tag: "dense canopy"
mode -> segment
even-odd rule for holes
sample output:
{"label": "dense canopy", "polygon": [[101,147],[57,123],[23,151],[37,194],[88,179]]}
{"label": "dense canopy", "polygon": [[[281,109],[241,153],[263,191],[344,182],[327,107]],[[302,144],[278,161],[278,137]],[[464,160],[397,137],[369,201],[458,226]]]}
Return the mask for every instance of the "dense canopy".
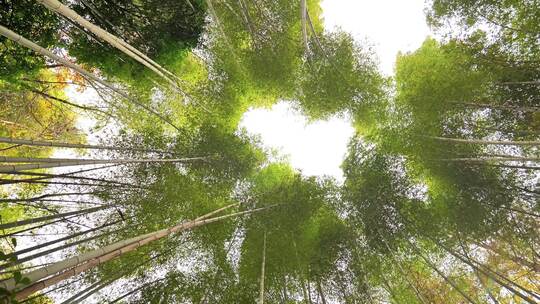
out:
{"label": "dense canopy", "polygon": [[[340,29],[325,28],[319,0],[71,0],[0,0],[0,293],[0,303],[444,303],[540,303],[540,152],[540,5],[538,1],[434,0],[426,2],[426,20],[438,38],[428,37],[417,50],[397,54],[394,76],[383,75],[372,47]],[[312,122],[337,117],[350,120],[355,130],[342,163],[343,181],[329,176],[307,176],[239,124],[248,109],[267,108],[285,101]]]}

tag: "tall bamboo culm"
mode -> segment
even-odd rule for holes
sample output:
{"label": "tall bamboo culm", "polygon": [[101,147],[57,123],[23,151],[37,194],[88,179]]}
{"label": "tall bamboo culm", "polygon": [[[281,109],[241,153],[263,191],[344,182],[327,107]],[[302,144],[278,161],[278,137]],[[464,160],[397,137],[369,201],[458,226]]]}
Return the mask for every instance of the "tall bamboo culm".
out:
{"label": "tall bamboo culm", "polygon": [[89,22],[70,8],[55,0],[36,0],[49,9],[63,16],[72,20],[88,30],[100,38],[107,42],[127,55],[145,66],[166,80],[175,87],[178,85],[172,79],[162,73],[167,73],[168,75],[176,78],[176,76],[164,68],[131,45],[119,38],[106,31],[100,27]]}
{"label": "tall bamboo culm", "polygon": [[57,147],[67,148],[88,149],[108,150],[125,151],[131,151],[153,153],[160,153],[171,154],[171,152],[161,150],[149,149],[133,148],[129,148],[113,146],[100,145],[80,144],[68,143],[62,142],[44,141],[24,139],[19,139],[4,137],[0,137],[0,143],[7,143],[12,144],[34,146]]}
{"label": "tall bamboo culm", "polygon": [[75,166],[105,164],[122,164],[145,163],[176,163],[194,161],[207,159],[204,157],[195,157],[191,158],[169,159],[116,159],[105,160],[107,159],[85,159],[79,160],[77,159],[43,162],[27,164],[5,165],[0,165],[0,173],[6,173],[37,169]]}
{"label": "tall bamboo culm", "polygon": [[[161,239],[174,233],[204,225],[229,218],[251,213],[258,212],[273,207],[271,206],[216,217],[197,221],[194,220],[168,228],[145,234],[125,240],[70,258],[60,261],[22,275],[30,280],[30,286],[17,291],[16,290],[15,280],[11,279],[0,282],[0,287],[11,291],[16,291],[16,297],[19,300],[23,299],[35,292],[41,290],[68,278],[83,272],[109,260],[136,249],[155,240]],[[204,216],[209,216],[217,210]]]}
{"label": "tall bamboo culm", "polygon": [[65,66],[70,68],[83,76],[100,84],[140,107],[151,113],[177,130],[180,131],[182,130],[165,117],[149,107],[135,100],[128,95],[126,93],[110,84],[91,73],[85,70],[81,67],[57,55],[38,45],[16,33],[1,25],[0,26],[0,34],[15,42],[36,52],[37,53],[54,60]]}

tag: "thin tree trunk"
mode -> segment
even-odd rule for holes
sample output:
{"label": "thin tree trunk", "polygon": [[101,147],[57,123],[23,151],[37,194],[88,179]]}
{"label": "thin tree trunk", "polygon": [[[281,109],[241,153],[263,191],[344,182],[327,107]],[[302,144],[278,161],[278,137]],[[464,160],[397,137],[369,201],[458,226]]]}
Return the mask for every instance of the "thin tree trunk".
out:
{"label": "thin tree trunk", "polygon": [[489,157],[467,158],[457,158],[441,159],[437,159],[437,161],[456,162],[460,162],[481,163],[487,162],[508,161],[531,161],[536,162],[540,161],[540,157],[530,157],[510,156],[507,156],[503,157]]}
{"label": "thin tree trunk", "polygon": [[47,255],[55,252],[81,244],[89,242],[120,231],[126,228],[124,227],[119,229],[111,231],[107,231],[103,233],[96,235],[83,239],[70,243],[65,244],[52,248],[43,251],[21,258],[19,258],[15,261],[11,262],[1,265],[2,268],[12,267]]}
{"label": "thin tree trunk", "polygon": [[327,303],[324,295],[320,281],[320,279],[317,279],[317,289],[320,296],[323,304],[326,304]]}
{"label": "thin tree trunk", "polygon": [[[60,222],[64,221],[64,219],[59,219],[54,221],[46,223],[40,225],[34,226],[6,234],[4,234],[0,235],[0,239],[9,237],[20,234],[21,233],[37,229]],[[65,218],[67,219],[69,218],[70,219],[78,216],[80,215],[76,215]]]}
{"label": "thin tree trunk", "polygon": [[76,215],[92,213],[103,209],[110,208],[110,206],[101,206],[80,210],[62,213],[40,217],[29,219],[12,222],[3,224],[0,224],[0,230],[4,229],[8,229],[41,222],[59,218],[64,218],[71,215]]}
{"label": "thin tree trunk", "polygon": [[300,8],[301,26],[303,42],[304,42],[304,46],[306,54],[310,53],[309,52],[309,47],[307,33],[307,7],[306,0],[300,0]]}
{"label": "thin tree trunk", "polygon": [[101,84],[116,93],[125,98],[134,104],[148,111],[177,130],[178,131],[182,130],[179,128],[168,119],[149,107],[133,99],[124,92],[103,80],[79,66],[61,57],[60,57],[23,37],[1,25],[0,26],[0,34],[19,44],[32,50],[42,55],[50,58],[68,67],[89,79]]}
{"label": "thin tree trunk", "polygon": [[158,282],[165,280],[165,278],[160,278],[162,279],[158,279],[151,282],[146,283],[128,292],[118,297],[110,302],[108,303],[111,304],[116,303],[125,298],[133,294],[138,291],[143,289]]}
{"label": "thin tree trunk", "polygon": [[[107,186],[115,185],[134,188],[143,189],[148,189],[148,187],[130,184],[101,178],[96,178],[81,176],[71,176],[64,174],[52,174],[42,173],[26,172],[21,175],[35,175],[41,177],[24,179],[6,180],[0,180],[0,185],[12,184],[23,183],[50,183],[54,184],[57,182],[42,181],[45,179],[53,179],[57,178],[62,179],[89,180],[88,181],[100,182]],[[70,184],[68,183],[61,183],[64,184]],[[95,184],[89,184],[92,185],[97,185]]]}
{"label": "thin tree trunk", "polygon": [[540,170],[540,167],[536,166],[515,165],[494,164],[484,163],[483,163],[482,164],[478,164],[478,165],[482,165],[494,167],[507,168],[521,169],[530,170]]}
{"label": "thin tree trunk", "polygon": [[235,59],[236,64],[239,69],[243,69],[238,58],[238,56],[236,52],[228,38],[224,30],[220,20],[215,10],[213,5],[212,0],[205,0],[208,10],[209,14],[217,25],[218,29],[224,40],[228,48],[232,55]]}
{"label": "thin tree trunk", "polygon": [[0,260],[6,260],[12,257],[17,256],[39,249],[61,242],[89,233],[93,232],[118,223],[122,222],[122,220],[119,220],[112,222],[87,230],[79,232],[57,239],[47,242],[43,243],[23,249],[15,251],[11,253],[8,253],[1,257],[0,256]]}
{"label": "thin tree trunk", "polygon": [[[308,23],[309,24],[312,35],[313,36],[318,47],[328,61],[330,61],[330,57],[326,51],[323,47],[318,36],[316,31],[315,30],[313,23],[309,14],[310,13],[306,11],[306,15]],[[337,71],[340,75],[341,74],[340,70],[336,69],[336,73]],[[333,63],[329,63],[333,66],[335,65]]]}
{"label": "thin tree trunk", "polygon": [[527,84],[540,85],[540,81],[521,81],[517,82],[518,81],[514,82],[501,82],[498,84],[511,85],[516,85]]}
{"label": "thin tree trunk", "polygon": [[459,293],[470,303],[472,304],[476,304],[477,303],[473,300],[463,291],[456,285],[454,281],[453,281],[445,275],[427,258],[422,254],[421,254],[419,249],[413,244],[409,241],[409,245],[410,244],[412,249],[425,261],[427,265],[437,273],[443,280],[449,284]]}
{"label": "thin tree trunk", "polygon": [[500,206],[501,209],[504,209],[512,211],[518,213],[530,216],[537,218],[540,218],[540,214],[538,214],[521,209],[520,209],[513,207],[508,207]]}
{"label": "thin tree trunk", "polygon": [[[75,166],[105,164],[122,164],[145,163],[177,163],[194,161],[199,160],[206,160],[206,157],[195,157],[191,158],[167,159],[160,159],[156,158],[152,159],[84,159],[64,159],[64,162],[61,158],[56,162],[51,162],[55,159],[34,159],[34,161],[40,160],[41,163],[24,164],[16,165],[0,165],[0,173],[7,173],[28,170],[50,168],[73,166]],[[22,159],[21,157],[16,159]],[[27,159],[30,161],[33,159]]]}
{"label": "thin tree trunk", "polygon": [[[421,293],[417,288],[416,285],[411,282],[408,276],[402,266],[400,262],[393,254],[390,254],[391,259],[393,260],[398,267],[398,269],[403,277],[404,277],[408,284],[413,290],[414,291],[416,296],[420,301],[421,303],[426,304],[427,304],[427,302],[424,298]],[[378,235],[382,238],[381,239],[390,253],[393,252],[390,247],[386,241],[378,231]]]}
{"label": "thin tree trunk", "polygon": [[301,279],[301,285],[304,301],[306,303],[311,303],[308,295],[307,292],[305,281],[301,276],[300,281]]}
{"label": "thin tree trunk", "polygon": [[528,146],[540,146],[540,141],[504,141],[488,140],[466,139],[454,138],[435,136],[423,136],[428,138],[441,141],[461,143],[472,144],[497,145],[507,145]]}
{"label": "thin tree trunk", "polygon": [[[466,259],[449,248],[436,241],[431,239],[433,241],[440,247],[461,261],[469,266],[474,270],[476,269],[502,286],[521,298],[527,302],[532,304],[536,303],[536,302],[523,294],[521,292],[510,286],[501,280],[503,279],[513,284],[517,287],[537,298],[540,300],[540,297],[539,297],[530,291],[513,282],[508,279],[484,266],[472,259]],[[495,276],[496,275],[502,278],[500,279]],[[478,266],[472,263],[480,264]]]}
{"label": "thin tree trunk", "polygon": [[[98,37],[106,41],[114,47],[118,49],[122,52],[145,66],[166,80],[175,87],[177,87],[177,83],[168,77],[170,76],[178,78],[170,72],[126,42],[88,21],[71,9],[58,1],[54,0],[37,0],[51,10],[67,18],[72,20],[87,29]],[[167,77],[164,73],[169,74]]]}
{"label": "thin tree trunk", "polygon": [[[126,275],[132,272],[140,267],[161,257],[164,255],[169,253],[173,251],[174,247],[173,248],[169,248],[163,252],[159,253],[144,261],[138,264],[133,268],[126,271],[123,271],[116,275],[112,279],[108,280],[102,280],[99,282],[103,284],[101,284],[95,288],[90,291],[91,287],[87,288],[85,292],[81,291],[72,296],[70,301],[67,300],[61,304],[79,303],[96,292],[109,285],[113,282]],[[86,295],[84,293],[87,291]]]}
{"label": "thin tree trunk", "polygon": [[97,291],[98,291],[114,281],[115,280],[109,280],[103,279],[101,280],[96,282],[92,284],[86,288],[78,292],[77,293],[61,303],[62,304],[79,303]]}
{"label": "thin tree trunk", "polygon": [[256,38],[254,28],[251,22],[247,6],[245,6],[245,4],[242,0],[238,0],[238,2],[240,9],[241,12],[251,36],[254,43],[256,43]]}
{"label": "thin tree trunk", "polygon": [[[31,281],[29,286],[17,292],[17,299],[24,299],[33,293],[48,287],[63,280],[85,271],[123,254],[134,250],[148,243],[168,236],[175,233],[229,218],[261,211],[265,210],[274,206],[272,206],[254,209],[197,221],[190,221],[168,228],[145,234],[114,243],[110,245],[93,250],[52,264],[46,267],[27,273],[22,276]],[[0,287],[10,291],[16,289],[15,281],[13,278],[0,282]],[[38,282],[37,281],[52,275],[54,276]]]}
{"label": "thin tree trunk", "polygon": [[[66,173],[58,174],[43,173],[33,172],[12,172],[9,174],[14,175],[38,176],[38,178],[32,178],[32,180],[41,180],[51,178],[68,178],[81,179],[96,180],[100,179],[91,179],[87,177],[71,176],[75,174],[87,172],[110,168],[113,167],[118,166],[118,164],[112,164],[114,165],[109,165],[101,167],[79,170]],[[0,184],[10,184],[7,182],[1,182]],[[111,180],[107,182],[112,182]],[[117,183],[119,182],[114,182]]]}
{"label": "thin tree trunk", "polygon": [[308,276],[307,281],[307,285],[308,299],[310,304],[313,303],[311,296],[311,291],[310,280]]}
{"label": "thin tree trunk", "polygon": [[[304,302],[309,303],[310,303],[308,297],[306,289],[305,282],[303,275],[300,273],[298,273],[298,275],[300,279],[301,287],[302,289]],[[300,264],[300,260],[298,255],[297,244],[296,246],[296,242],[293,238],[293,245],[295,252],[295,256],[299,271],[300,270],[301,270]]]}
{"label": "thin tree trunk", "polygon": [[488,296],[493,302],[495,304],[499,304],[499,302],[493,294],[488,286],[485,285],[481,278],[480,273],[476,270],[474,270],[475,275],[478,281],[481,286],[486,292]]}
{"label": "thin tree trunk", "polygon": [[453,104],[462,105],[470,107],[484,108],[497,109],[501,109],[515,111],[515,110],[522,111],[528,111],[533,112],[540,111],[540,108],[536,107],[511,106],[499,105],[494,104],[476,103],[454,102],[451,103]]}
{"label": "thin tree trunk", "polygon": [[[479,283],[486,292],[487,293],[489,298],[496,304],[498,304],[498,302],[495,297],[492,293],[490,289],[486,286],[482,280],[479,272],[477,269],[473,269],[476,278]],[[465,249],[465,247],[460,237],[459,236],[459,231],[455,231],[458,233],[456,233],[458,237],[460,245],[467,259],[471,259],[468,253]]]}
{"label": "thin tree trunk", "polygon": [[283,297],[282,302],[285,304],[288,302],[288,298],[287,285],[287,280],[286,275],[284,275],[282,276],[283,280]]}
{"label": "thin tree trunk", "polygon": [[68,143],[62,142],[46,141],[23,139],[12,138],[4,137],[0,137],[0,143],[5,143],[25,145],[34,146],[57,147],[67,148],[88,149],[108,150],[125,151],[132,151],[150,153],[164,153],[171,154],[171,152],[160,150],[151,149],[133,148],[128,148],[116,146],[99,145],[81,144]]}
{"label": "thin tree trunk", "polygon": [[109,113],[98,108],[94,107],[90,107],[73,103],[67,100],[59,98],[38,90],[31,89],[31,92],[38,94],[48,99],[51,99],[67,105],[75,107],[84,110],[91,111],[95,111],[109,117],[113,116]]}
{"label": "thin tree trunk", "polygon": [[72,162],[92,162],[96,161],[133,162],[141,162],[142,159],[145,162],[161,162],[165,161],[170,162],[174,161],[175,162],[187,160],[196,160],[207,159],[204,157],[186,158],[166,159],[160,158],[138,159],[95,159],[73,158],[42,158],[20,157],[12,157],[0,156],[0,163],[49,163]]}
{"label": "thin tree trunk", "polygon": [[91,4],[87,1],[83,0],[80,0],[81,3],[89,9],[96,18],[97,19],[104,24],[106,24],[112,29],[113,33],[113,34],[118,35],[118,32],[116,32],[116,27],[110,22]]}
{"label": "thin tree trunk", "polygon": [[[59,290],[73,285],[74,283],[82,281],[85,278],[83,277],[77,279],[62,285],[56,287],[40,293],[28,298],[24,299],[23,301],[19,301],[20,304],[25,303],[27,303],[35,299],[43,297],[50,293],[55,292]],[[32,302],[30,303],[34,303],[36,302]],[[38,303],[40,302],[35,301]]]}
{"label": "thin tree trunk", "polygon": [[77,162],[75,161],[88,162],[93,160],[95,159],[73,158],[43,158],[21,157],[16,157],[0,156],[0,163],[48,163],[71,162]]}
{"label": "thin tree trunk", "polygon": [[511,255],[500,251],[495,248],[491,245],[482,243],[483,242],[477,242],[476,245],[483,248],[493,252],[499,255],[512,261],[517,264],[528,268],[534,271],[535,272],[540,272],[540,265],[536,263],[531,262],[523,258]]}
{"label": "thin tree trunk", "polygon": [[[16,183],[39,184],[50,185],[77,186],[83,186],[104,187],[127,187],[131,188],[133,186],[119,185],[103,184],[93,183],[71,182],[64,182],[44,181],[40,181],[32,180],[26,179],[28,180],[15,180]],[[10,181],[12,180],[0,179],[0,185]]]}
{"label": "thin tree trunk", "polygon": [[259,304],[264,304],[264,300],[265,286],[264,287],[265,281],[265,272],[266,252],[266,231],[264,232],[263,243],[263,252],[262,256],[261,273],[260,281],[259,300]]}
{"label": "thin tree trunk", "polygon": [[[134,271],[140,267],[148,263],[158,259],[174,251],[175,247],[169,244],[165,249],[142,262],[138,264],[134,267],[125,271],[123,271],[117,274],[111,279],[105,282],[98,287],[90,291],[85,295],[81,292],[77,293],[78,298],[71,303],[80,303],[84,299],[85,299],[97,291],[107,286],[116,280]],[[180,243],[180,244],[184,244],[185,240]]]}
{"label": "thin tree trunk", "polygon": [[5,199],[0,199],[0,202],[8,203],[27,202],[31,202],[38,201],[45,198],[52,197],[64,196],[77,195],[86,195],[102,193],[102,191],[93,191],[91,192],[76,192],[62,193],[58,193],[46,194],[34,197],[28,198]]}
{"label": "thin tree trunk", "polygon": [[385,275],[381,275],[383,284],[387,290],[390,295],[390,298],[397,304],[399,304],[399,302],[392,288],[389,283],[384,276]]}

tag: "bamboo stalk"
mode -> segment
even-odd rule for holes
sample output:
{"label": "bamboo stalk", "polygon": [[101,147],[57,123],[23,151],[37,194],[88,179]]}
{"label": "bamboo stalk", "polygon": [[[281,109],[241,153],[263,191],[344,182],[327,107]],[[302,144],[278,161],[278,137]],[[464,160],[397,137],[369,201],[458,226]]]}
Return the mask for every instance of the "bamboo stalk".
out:
{"label": "bamboo stalk", "polygon": [[133,99],[124,92],[103,80],[79,66],[57,55],[38,45],[16,33],[1,25],[0,26],[0,34],[15,42],[36,52],[37,53],[52,59],[63,64],[64,66],[68,67],[82,75],[104,86],[128,100],[134,104],[142,108],[156,116],[180,132],[181,130],[168,119],[149,107]]}
{"label": "bamboo stalk", "polygon": [[308,39],[307,32],[307,7],[306,0],[300,0],[300,7],[301,27],[303,40],[306,53],[306,55],[309,51]]}
{"label": "bamboo stalk", "polygon": [[[27,274],[23,274],[23,277],[29,278],[31,282],[36,282],[36,278],[41,277],[52,276],[36,283],[32,284],[16,293],[16,298],[19,300],[23,299],[36,292],[94,267],[129,252],[133,251],[142,246],[151,242],[165,237],[177,232],[201,226],[233,217],[265,210],[274,206],[269,206],[250,210],[198,221],[185,222],[175,226],[121,241],[105,247],[88,252],[72,258],[57,262],[53,264]],[[13,278],[0,283],[3,288],[12,291],[15,289],[15,282]]]}
{"label": "bamboo stalk", "polygon": [[150,149],[132,148],[127,148],[115,146],[100,145],[82,144],[77,144],[61,142],[21,139],[4,137],[0,137],[0,143],[5,143],[25,145],[34,146],[59,147],[68,148],[91,149],[107,150],[128,151],[132,151],[152,153],[172,153],[167,151]]}
{"label": "bamboo stalk", "polygon": [[4,255],[0,260],[6,260],[14,256],[19,256],[26,253],[45,247],[61,242],[77,237],[81,235],[99,230],[106,227],[111,226],[123,221],[121,220],[117,220],[88,230],[78,232],[67,236],[37,245],[29,247],[9,253]]}
{"label": "bamboo stalk", "polygon": [[163,73],[167,73],[168,75],[176,78],[176,76],[170,72],[126,42],[88,21],[71,9],[60,2],[55,0],[36,0],[51,10],[72,20],[90,31],[98,37],[104,40],[127,55],[145,66],[166,80],[176,88],[177,84]]}
{"label": "bamboo stalk", "polygon": [[259,299],[259,304],[264,304],[264,294],[265,286],[264,288],[265,280],[265,273],[266,253],[266,231],[264,232],[263,243],[263,253],[262,257],[261,274],[260,282]]}
{"label": "bamboo stalk", "polygon": [[101,206],[80,210],[62,213],[51,215],[18,221],[2,224],[0,224],[0,229],[7,229],[21,226],[30,224],[37,223],[53,219],[62,218],[72,215],[81,214],[85,214],[90,213],[109,208],[109,206]]}
{"label": "bamboo stalk", "polygon": [[18,165],[0,165],[0,173],[7,173],[27,170],[49,168],[72,166],[92,165],[103,164],[120,164],[143,163],[170,163],[187,162],[195,160],[202,160],[207,159],[204,157],[195,157],[191,158],[171,159],[113,159],[109,160],[101,159],[84,159],[80,160],[76,159],[72,159],[68,161],[51,162],[41,163],[26,164]]}
{"label": "bamboo stalk", "polygon": [[530,157],[512,156],[509,156],[505,157],[481,157],[477,158],[473,157],[469,158],[459,158],[439,159],[435,159],[439,161],[454,162],[472,162],[470,163],[494,162],[503,161],[501,162],[508,161],[531,161],[535,162],[540,161],[540,157]]}
{"label": "bamboo stalk", "polygon": [[454,138],[434,136],[425,136],[425,137],[441,141],[453,142],[460,143],[473,144],[496,145],[508,145],[529,146],[540,146],[540,141],[504,141],[488,140],[466,139]]}

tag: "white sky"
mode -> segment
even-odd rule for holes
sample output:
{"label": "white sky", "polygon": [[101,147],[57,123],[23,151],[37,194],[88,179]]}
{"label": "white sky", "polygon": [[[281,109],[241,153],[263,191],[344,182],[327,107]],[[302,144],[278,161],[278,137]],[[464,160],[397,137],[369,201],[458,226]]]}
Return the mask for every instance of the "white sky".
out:
{"label": "white sky", "polygon": [[240,125],[245,127],[252,133],[261,135],[264,145],[279,149],[288,159],[293,167],[301,170],[305,175],[331,175],[341,180],[342,171],[339,167],[346,152],[346,145],[354,130],[347,120],[335,118],[325,121],[308,124],[306,118],[294,111],[287,102],[280,102],[269,109],[256,109],[246,112]]}
{"label": "white sky", "polygon": [[[354,131],[349,121],[345,119],[334,118],[327,121],[320,121],[310,124],[299,114],[294,112],[286,102],[280,102],[270,109],[252,109],[245,114],[241,123],[249,132],[260,135],[264,144],[270,147],[279,149],[283,155],[288,156],[292,167],[302,170],[305,175],[331,175],[339,180],[343,179],[342,172],[340,166],[345,155],[348,141]],[[411,51],[419,47],[424,40],[430,33],[425,21],[423,0],[323,0],[322,4],[324,21],[327,31],[338,27],[352,34],[356,40],[368,43],[373,46],[380,60],[382,73],[392,76],[395,59],[398,51]]]}
{"label": "white sky", "polygon": [[367,39],[369,43],[374,45],[381,62],[381,70],[388,75],[393,74],[393,67],[397,51],[411,51],[417,49],[430,33],[429,29],[425,21],[424,9],[425,5],[424,0],[323,0],[322,5],[325,28],[329,30],[337,26],[348,32],[352,33],[355,38],[360,41]]}

